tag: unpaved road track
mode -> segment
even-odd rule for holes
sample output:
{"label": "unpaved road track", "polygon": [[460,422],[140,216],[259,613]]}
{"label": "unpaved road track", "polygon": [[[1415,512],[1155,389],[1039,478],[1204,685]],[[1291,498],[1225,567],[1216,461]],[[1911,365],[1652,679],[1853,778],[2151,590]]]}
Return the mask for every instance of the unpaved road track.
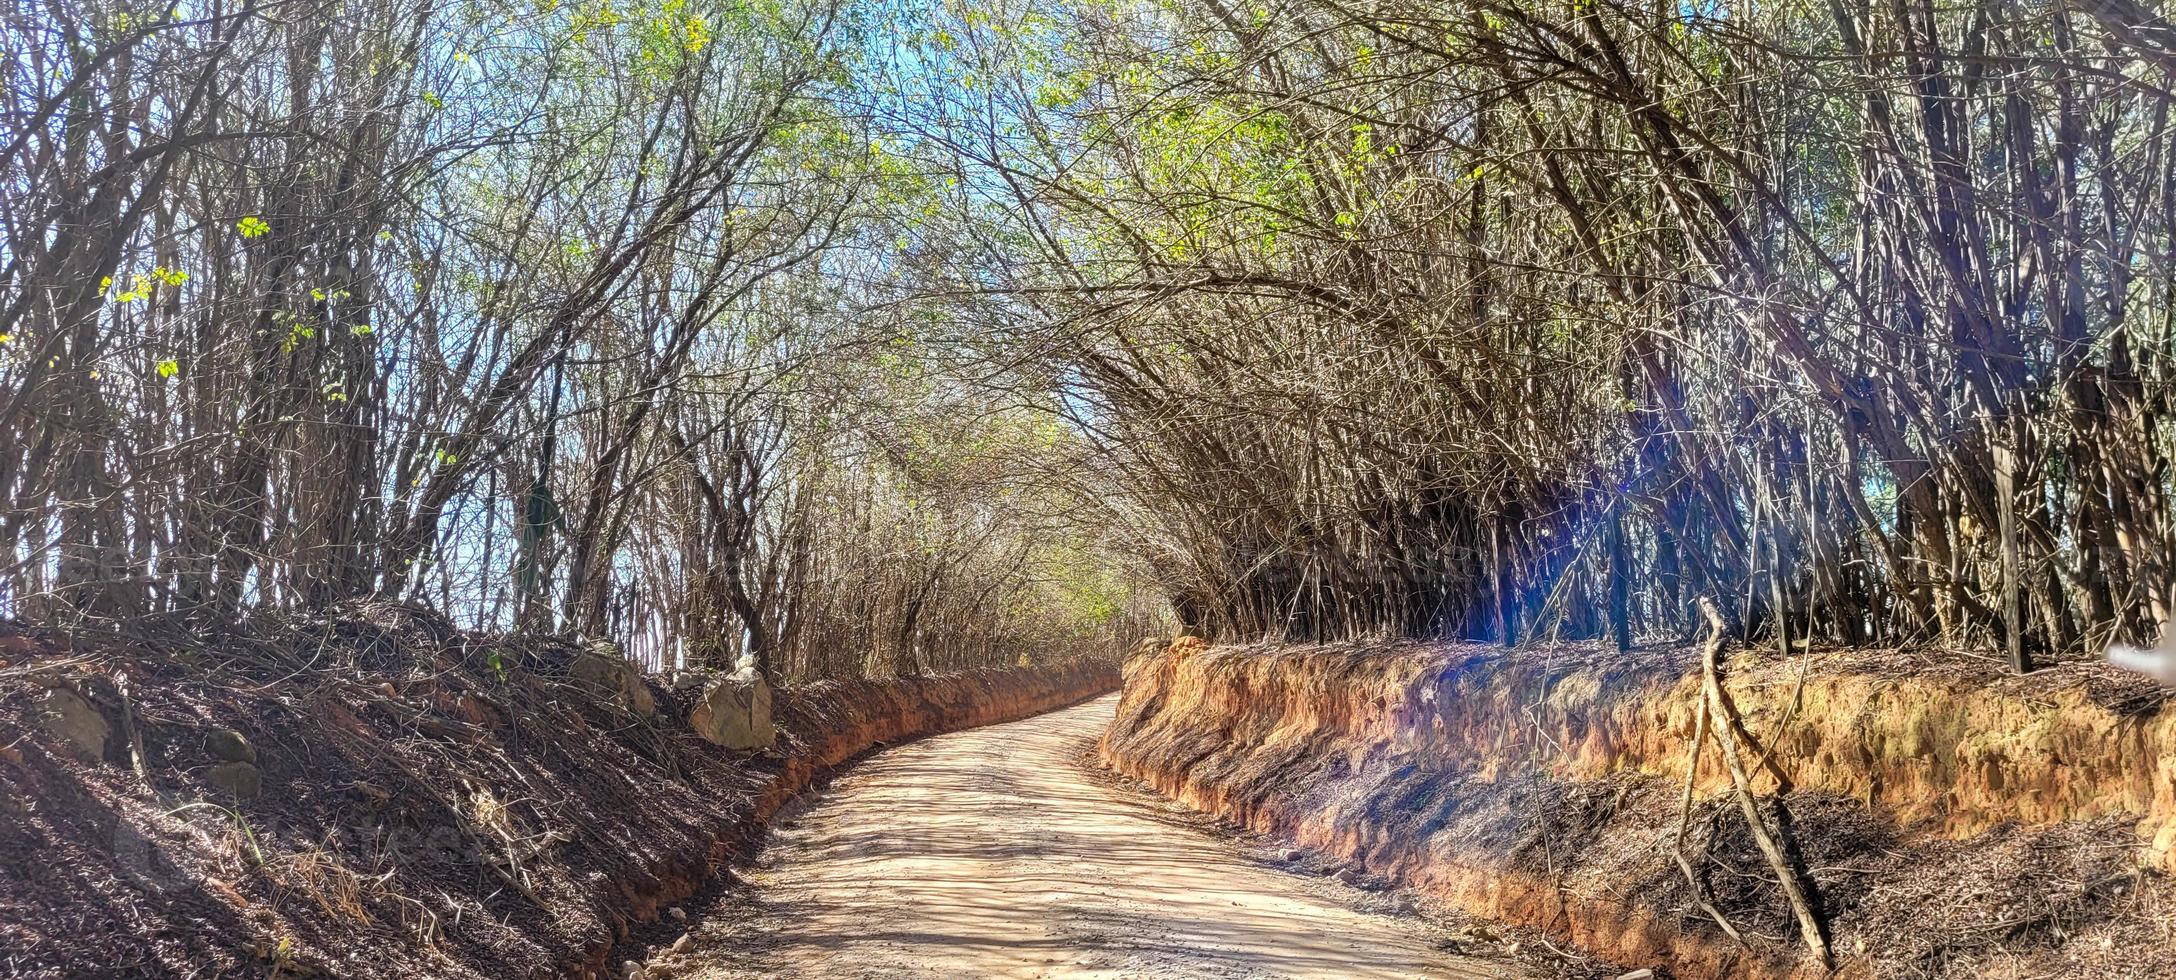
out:
{"label": "unpaved road track", "polygon": [[751,892],[727,898],[746,918],[712,917],[687,953],[659,961],[672,978],[1035,978],[1375,978],[1524,976],[1516,966],[1440,952],[1417,920],[1362,911],[1359,892],[1250,860],[1240,845],[1172,822],[1156,801],[1093,776],[1081,757],[1112,714],[1113,698],[1078,707],[1014,723],[936,737],[884,752],[860,764],[776,830],[750,877]]}

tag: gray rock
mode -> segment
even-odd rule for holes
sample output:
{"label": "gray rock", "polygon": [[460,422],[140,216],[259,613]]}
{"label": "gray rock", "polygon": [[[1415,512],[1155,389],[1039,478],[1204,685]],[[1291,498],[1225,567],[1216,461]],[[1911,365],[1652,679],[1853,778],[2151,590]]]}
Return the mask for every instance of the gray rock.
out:
{"label": "gray rock", "polygon": [[217,764],[210,769],[208,777],[213,784],[240,799],[250,799],[260,795],[262,788],[262,771],[255,765],[249,762],[229,761]]}
{"label": "gray rock", "polygon": [[677,907],[673,907],[667,910],[668,915],[676,921],[683,922],[687,920],[688,916],[684,909]]}
{"label": "gray rock", "polygon": [[1617,975],[1616,980],[1651,980],[1655,977],[1654,970],[1642,968]]}
{"label": "gray rock", "polygon": [[606,641],[595,641],[574,658],[569,668],[569,676],[579,686],[597,695],[609,698],[617,705],[644,717],[655,715],[656,709],[655,699],[642,673],[617,646]]}
{"label": "gray rock", "polygon": [[754,669],[744,669],[736,674],[718,679],[706,688],[690,714],[689,723],[701,737],[723,747],[740,750],[768,748],[776,741],[776,728],[772,713],[773,694],[767,682]]}
{"label": "gray rock", "polygon": [[39,725],[85,761],[100,762],[104,760],[112,729],[102,712],[90,701],[74,690],[64,687],[55,687],[48,690],[39,701],[36,713]]}
{"label": "gray rock", "polygon": [[1337,871],[1333,877],[1342,884],[1358,889],[1372,891],[1384,890],[1384,883],[1368,874],[1361,867],[1348,865]]}
{"label": "gray rock", "polygon": [[258,754],[255,748],[240,732],[230,729],[215,729],[206,736],[206,747],[215,757],[224,761],[254,764],[258,761]]}

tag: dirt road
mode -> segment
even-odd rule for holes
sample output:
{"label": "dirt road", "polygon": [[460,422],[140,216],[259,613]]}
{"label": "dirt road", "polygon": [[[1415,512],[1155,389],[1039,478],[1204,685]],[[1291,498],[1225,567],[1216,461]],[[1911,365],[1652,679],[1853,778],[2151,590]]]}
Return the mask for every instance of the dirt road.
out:
{"label": "dirt road", "polygon": [[721,913],[697,929],[688,952],[655,961],[660,974],[721,980],[758,977],[889,978],[1374,978],[1523,976],[1515,966],[1439,952],[1416,920],[1362,910],[1363,894],[1322,879],[1278,870],[1233,842],[1182,825],[1156,800],[1112,785],[1087,771],[1080,758],[1113,710],[1109,698],[1038,718],[943,736],[890,750],[862,763],[777,829],[751,877],[751,893],[726,900],[746,918]]}

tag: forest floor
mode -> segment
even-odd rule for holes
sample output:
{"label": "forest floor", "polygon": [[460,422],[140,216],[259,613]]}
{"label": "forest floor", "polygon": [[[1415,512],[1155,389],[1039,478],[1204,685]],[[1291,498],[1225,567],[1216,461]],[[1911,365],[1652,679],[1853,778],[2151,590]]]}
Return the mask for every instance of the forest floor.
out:
{"label": "forest floor", "polygon": [[781,817],[743,889],[719,902],[672,952],[663,952],[646,966],[649,976],[711,980],[788,976],[810,978],[1037,977],[1220,978],[1231,977],[1460,978],[1535,976],[1528,966],[1500,954],[1510,942],[1478,926],[1462,929],[1407,913],[1411,899],[1370,890],[1366,881],[1269,845],[1215,834],[1181,809],[1092,769],[1087,754],[1113,712],[1115,696],[1010,724],[932,737],[874,756]]}

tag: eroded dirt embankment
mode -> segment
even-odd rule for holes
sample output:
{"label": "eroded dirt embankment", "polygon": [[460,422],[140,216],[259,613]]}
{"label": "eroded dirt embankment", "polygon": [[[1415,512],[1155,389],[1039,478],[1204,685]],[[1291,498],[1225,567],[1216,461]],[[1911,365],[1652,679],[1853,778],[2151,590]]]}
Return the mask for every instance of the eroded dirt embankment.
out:
{"label": "eroded dirt embankment", "polygon": [[[1124,699],[1101,753],[1110,765],[1194,806],[1362,864],[1476,913],[1551,931],[1613,961],[1694,976],[1813,977],[1785,903],[1734,805],[1718,794],[1729,785],[1711,750],[1700,770],[1687,850],[1706,898],[1747,938],[1733,943],[1703,911],[1671,855],[1698,696],[1692,651],[1504,651],[1469,645],[1384,644],[1365,648],[1215,648],[1187,641],[1128,663]],[[1782,800],[1848,976],[2176,976],[2166,867],[2176,812],[2176,716],[2156,689],[2085,664],[2010,679],[1965,660],[1860,651],[1773,662],[1741,653],[1727,684],[1753,732],[1796,785]]]}
{"label": "eroded dirt embankment", "polygon": [[887,682],[826,682],[784,689],[777,696],[778,741],[772,750],[736,753],[702,740],[687,725],[692,696],[640,678],[618,688],[582,677],[585,652],[570,643],[463,635],[419,609],[375,606],[257,638],[229,637],[186,650],[106,648],[71,653],[59,637],[0,636],[0,975],[33,977],[245,975],[387,977],[546,977],[598,973],[618,937],[699,888],[750,843],[768,816],[827,770],[878,744],[1032,715],[1083,700],[1116,686],[1116,667],[1095,660]]}

